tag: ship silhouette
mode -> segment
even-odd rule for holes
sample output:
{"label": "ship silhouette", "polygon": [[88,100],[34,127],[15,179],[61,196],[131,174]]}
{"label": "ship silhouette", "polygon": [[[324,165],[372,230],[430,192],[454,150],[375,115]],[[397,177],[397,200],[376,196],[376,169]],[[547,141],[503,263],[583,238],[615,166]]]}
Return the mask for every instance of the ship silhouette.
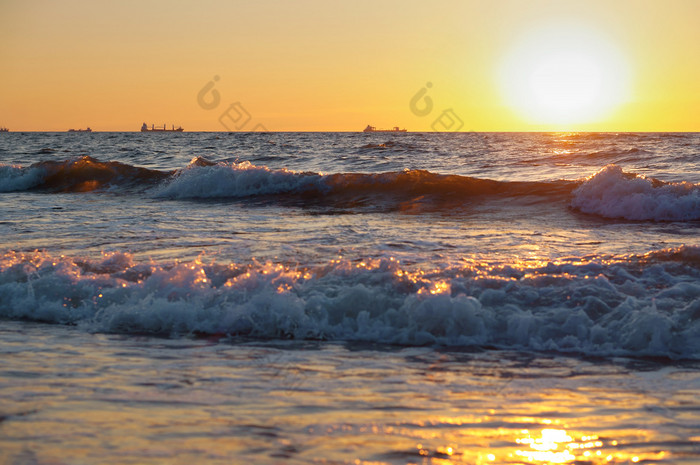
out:
{"label": "ship silhouette", "polygon": [[405,129],[401,129],[397,126],[396,126],[391,129],[378,129],[375,127],[370,125],[366,125],[368,126],[362,131],[365,132],[407,132],[407,130]]}
{"label": "ship silhouette", "polygon": [[149,128],[145,122],[141,127],[141,132],[182,132],[185,130],[181,126],[177,128],[172,124],[172,129],[168,129],[164,123],[162,127],[153,125]]}

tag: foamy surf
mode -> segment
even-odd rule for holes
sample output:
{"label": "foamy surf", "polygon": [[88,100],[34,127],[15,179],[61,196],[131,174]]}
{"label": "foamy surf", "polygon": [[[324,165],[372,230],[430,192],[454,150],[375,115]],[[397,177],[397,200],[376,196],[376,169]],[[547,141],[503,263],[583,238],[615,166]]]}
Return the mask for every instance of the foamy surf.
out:
{"label": "foamy surf", "polygon": [[177,199],[216,198],[235,198],[290,193],[297,193],[311,190],[316,191],[322,191],[325,187],[322,183],[322,175],[314,173],[300,173],[284,169],[271,169],[265,166],[256,166],[249,162],[233,163],[224,162],[218,163],[209,162],[201,158],[197,158],[191,162],[188,167],[178,172],[170,181],[159,187],[154,196]]}
{"label": "foamy surf", "polygon": [[50,192],[84,192],[116,187],[147,189],[155,198],[178,199],[235,199],[277,196],[286,202],[295,197],[299,202],[322,199],[342,201],[360,198],[381,203],[388,199],[394,202],[408,202],[419,200],[439,210],[448,200],[450,209],[459,204],[468,205],[488,199],[504,199],[558,203],[569,201],[573,209],[607,218],[643,221],[695,221],[700,219],[700,186],[689,182],[666,182],[626,172],[616,165],[609,165],[590,177],[580,180],[538,181],[500,181],[464,176],[439,174],[421,170],[408,170],[380,173],[342,173],[328,174],[259,166],[248,162],[213,162],[200,157],[194,158],[186,168],[167,172],[143,168],[119,162],[103,162],[87,156],[63,161],[44,161],[28,166],[0,165],[0,192],[13,192],[29,190],[42,190]]}
{"label": "foamy surf", "polygon": [[584,212],[611,218],[621,218],[631,220],[675,221],[700,220],[700,186],[688,182],[676,183],[664,182],[630,173],[625,173],[620,166],[609,165],[588,179],[573,192],[572,206]]}
{"label": "foamy surf", "polygon": [[241,336],[264,339],[358,341],[415,346],[428,345],[553,351],[610,357],[621,355],[700,359],[700,288],[697,269],[698,247],[657,251],[638,257],[588,258],[518,266],[486,266],[475,263],[437,270],[419,270],[389,258],[363,261],[334,260],[321,267],[299,268],[271,263],[217,265],[195,262],[136,264],[128,254],[109,254],[98,260],[51,256],[45,253],[6,253],[0,264],[0,315],[5,318],[78,325],[88,330],[134,334],[149,333],[178,337],[196,335]]}
{"label": "foamy surf", "polygon": [[43,171],[39,169],[25,169],[20,166],[12,165],[0,165],[0,192],[7,192],[24,191],[32,188],[40,184],[44,177]]}

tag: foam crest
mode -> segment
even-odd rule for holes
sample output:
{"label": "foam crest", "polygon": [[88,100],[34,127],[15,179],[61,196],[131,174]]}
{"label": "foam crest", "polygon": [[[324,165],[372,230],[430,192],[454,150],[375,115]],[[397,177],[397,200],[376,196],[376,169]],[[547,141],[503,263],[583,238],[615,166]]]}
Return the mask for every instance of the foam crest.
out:
{"label": "foam crest", "polygon": [[688,182],[676,183],[668,183],[632,174],[624,173],[620,167],[615,165],[609,165],[589,178],[573,192],[572,206],[583,212],[594,214],[609,218],[621,218],[631,220],[677,221],[700,220],[700,186]]}
{"label": "foam crest", "polygon": [[378,205],[393,207],[396,202],[410,202],[416,199],[439,210],[448,201],[450,207],[481,197],[537,198],[541,201],[558,202],[569,194],[575,183],[568,181],[538,182],[509,182],[455,175],[438,174],[423,170],[408,170],[379,173],[341,173],[329,174],[293,171],[285,168],[277,169],[255,165],[249,162],[214,162],[200,157],[194,158],[186,168],[171,173],[138,167],[118,162],[103,162],[88,156],[74,159],[61,161],[42,161],[27,168],[8,166],[0,167],[0,191],[35,189],[51,192],[87,192],[107,188],[152,188],[153,196],[174,199],[240,198],[259,196],[285,196],[284,201],[291,199],[303,202],[309,199],[335,201],[373,200]]}
{"label": "foam crest", "polygon": [[360,261],[334,260],[320,267],[302,269],[273,263],[207,264],[199,260],[187,263],[135,263],[129,254],[108,254],[97,260],[56,257],[40,252],[25,254],[8,251],[0,261],[0,317],[79,325],[87,330],[135,334],[150,333],[176,337],[196,335],[242,336],[267,339],[284,338],[372,342],[407,345],[451,345],[566,352],[602,356],[626,355],[700,359],[700,291],[698,267],[683,265],[699,253],[696,247],[653,252],[645,256],[607,259],[568,259],[562,262],[524,264],[517,266],[486,266],[476,262],[457,267],[425,271],[405,266],[391,258]]}
{"label": "foam crest", "polygon": [[300,192],[323,189],[322,176],[314,173],[300,173],[285,169],[274,170],[264,166],[256,166],[249,162],[233,163],[212,163],[197,157],[188,167],[181,171],[168,183],[158,189],[156,196],[175,199],[192,198],[236,198],[254,196]]}
{"label": "foam crest", "polygon": [[187,168],[177,173],[173,179],[158,189],[156,196],[170,198],[235,198],[289,194],[298,195],[297,199],[304,200],[303,194],[323,194],[323,200],[338,201],[353,199],[373,199],[378,205],[384,202],[409,201],[420,197],[423,201],[438,200],[437,206],[445,199],[455,203],[467,201],[477,196],[503,196],[514,197],[535,196],[558,201],[562,195],[568,195],[574,184],[568,181],[550,182],[505,182],[454,175],[443,175],[421,170],[408,170],[380,173],[345,173],[327,174],[291,171],[287,169],[271,169],[265,166],[256,166],[249,162],[235,163],[214,163],[197,157]]}
{"label": "foam crest", "polygon": [[46,174],[44,170],[37,168],[30,168],[26,169],[20,166],[8,165],[0,164],[0,192],[11,192],[28,190],[40,184],[43,180]]}
{"label": "foam crest", "polygon": [[692,246],[684,245],[680,247],[660,250],[650,252],[642,256],[642,261],[659,262],[674,262],[686,265],[700,267],[700,246]]}

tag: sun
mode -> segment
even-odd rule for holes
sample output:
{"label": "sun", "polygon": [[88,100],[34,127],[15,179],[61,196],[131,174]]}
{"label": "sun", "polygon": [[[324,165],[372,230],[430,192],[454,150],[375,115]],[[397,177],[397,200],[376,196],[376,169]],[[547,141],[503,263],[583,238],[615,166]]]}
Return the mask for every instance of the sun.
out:
{"label": "sun", "polygon": [[626,100],[629,94],[628,73],[624,58],[612,42],[591,30],[571,25],[557,25],[538,28],[519,39],[504,59],[500,72],[500,85],[506,103],[530,122],[536,124],[545,124],[560,127],[599,121],[619,105]]}

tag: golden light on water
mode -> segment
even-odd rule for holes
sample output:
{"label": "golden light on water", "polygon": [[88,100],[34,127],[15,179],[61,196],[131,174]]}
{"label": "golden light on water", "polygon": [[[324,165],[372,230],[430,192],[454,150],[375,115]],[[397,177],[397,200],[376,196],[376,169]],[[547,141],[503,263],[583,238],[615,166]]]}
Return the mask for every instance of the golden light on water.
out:
{"label": "golden light on water", "polygon": [[[540,465],[586,463],[590,465],[622,464],[667,460],[672,457],[669,451],[659,448],[648,450],[631,447],[629,443],[642,439],[637,435],[645,436],[644,430],[602,430],[598,433],[569,429],[567,424],[544,418],[512,417],[513,424],[530,423],[538,427],[527,429],[509,428],[507,423],[495,428],[481,428],[475,425],[489,423],[495,418],[466,416],[457,418],[441,417],[420,421],[421,430],[401,429],[390,431],[385,428],[378,432],[386,434],[394,434],[398,437],[412,437],[416,441],[413,445],[416,456],[421,458],[418,463],[447,465],[468,464],[483,464],[524,463]],[[450,425],[449,430],[443,431],[438,426]]]}
{"label": "golden light on water", "polygon": [[525,457],[530,463],[567,463],[582,462],[599,464],[610,463],[636,463],[642,460],[659,460],[667,456],[666,451],[658,451],[644,454],[636,453],[630,453],[618,448],[619,442],[615,440],[610,441],[606,444],[596,435],[582,436],[575,440],[565,429],[542,429],[538,436],[531,436],[528,431],[523,431],[524,437],[516,439],[517,444],[527,445],[529,449],[518,449],[515,454],[520,457]]}
{"label": "golden light on water", "polygon": [[570,443],[573,439],[567,434],[565,430],[551,429],[542,429],[540,437],[533,438],[526,430],[527,437],[516,439],[516,443],[529,446],[530,450],[517,450],[516,455],[524,457],[531,461],[540,461],[552,463],[565,463],[575,460],[575,456],[568,450],[559,450],[560,444],[565,444]]}

